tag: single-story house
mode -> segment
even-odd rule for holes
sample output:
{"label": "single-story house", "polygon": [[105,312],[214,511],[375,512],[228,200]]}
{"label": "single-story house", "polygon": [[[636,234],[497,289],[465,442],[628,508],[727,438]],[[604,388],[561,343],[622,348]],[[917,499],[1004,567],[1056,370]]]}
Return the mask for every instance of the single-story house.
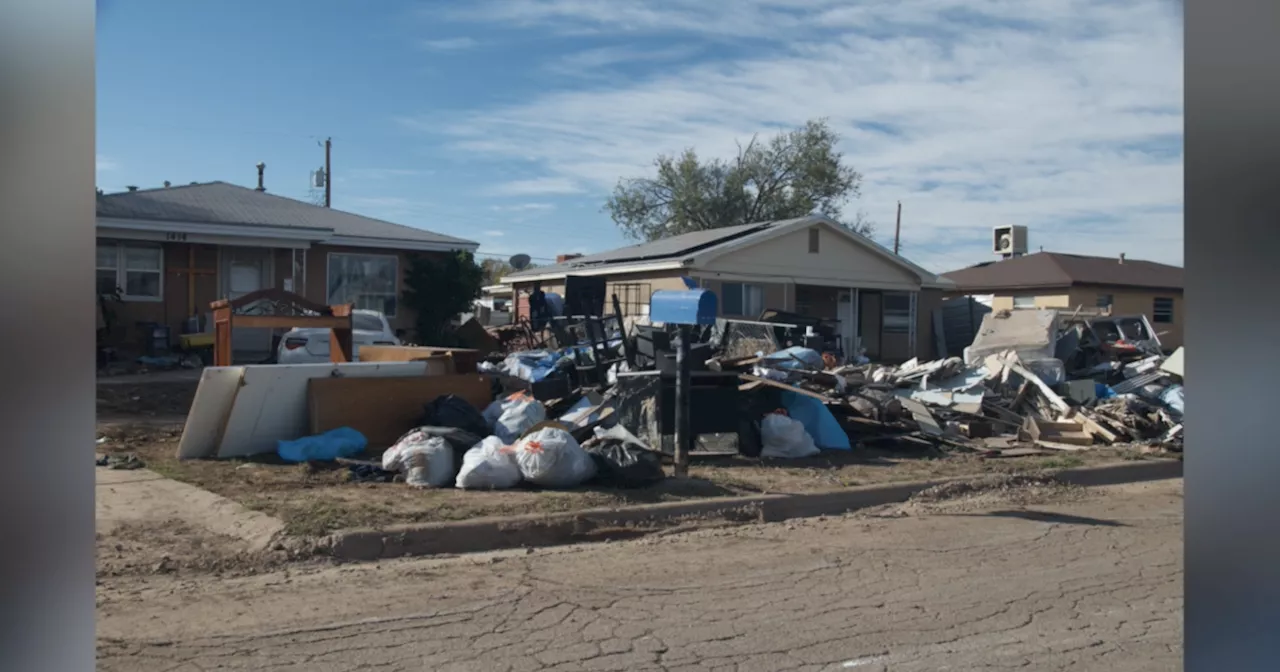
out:
{"label": "single-story house", "polygon": [[[323,304],[349,303],[384,313],[393,329],[406,334],[413,328],[414,315],[399,301],[410,254],[442,255],[461,250],[476,251],[476,242],[328,208],[220,181],[98,195],[96,208],[97,286],[100,295],[118,288],[122,301],[114,307],[118,317],[110,339],[117,344],[138,344],[145,322],[169,326],[174,340],[191,317],[207,317],[210,303],[220,298],[233,298],[264,288],[282,288]],[[272,348],[269,332],[248,329],[232,336],[237,352],[268,352]]]}
{"label": "single-story house", "polygon": [[933,356],[932,310],[941,303],[942,294],[954,285],[829,218],[815,215],[796,219],[748,224],[690,233],[586,256],[563,255],[555,265],[514,272],[502,278],[515,291],[515,319],[528,315],[527,295],[536,281],[547,292],[563,292],[565,276],[606,276],[607,294],[618,296],[624,315],[645,315],[653,291],[686,289],[682,277],[689,277],[716,294],[721,317],[755,321],[766,308],[839,321],[846,352],[859,343],[873,359],[890,361]]}
{"label": "single-story house", "polygon": [[1115,315],[1145,315],[1151,323],[1164,347],[1171,350],[1183,345],[1183,296],[1184,270],[1180,267],[1118,256],[1102,257],[1046,252],[1039,252],[981,264],[942,275],[955,283],[957,295],[992,295],[991,306],[996,311],[1018,308],[1048,308],[1096,310]]}

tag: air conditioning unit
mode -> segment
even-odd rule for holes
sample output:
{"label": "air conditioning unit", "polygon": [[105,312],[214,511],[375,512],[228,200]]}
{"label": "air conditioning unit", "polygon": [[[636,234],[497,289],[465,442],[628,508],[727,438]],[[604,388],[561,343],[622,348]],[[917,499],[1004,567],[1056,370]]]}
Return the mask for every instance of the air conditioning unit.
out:
{"label": "air conditioning unit", "polygon": [[1005,258],[1027,254],[1028,244],[1028,230],[1026,226],[1012,225],[993,227],[993,252]]}

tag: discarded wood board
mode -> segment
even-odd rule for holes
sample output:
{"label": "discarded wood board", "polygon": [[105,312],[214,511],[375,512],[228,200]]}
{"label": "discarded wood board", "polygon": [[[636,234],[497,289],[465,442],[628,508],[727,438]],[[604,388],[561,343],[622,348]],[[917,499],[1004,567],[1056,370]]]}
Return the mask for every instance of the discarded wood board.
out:
{"label": "discarded wood board", "polygon": [[309,380],[308,388],[309,434],[316,435],[342,427],[349,427],[363,433],[371,448],[388,447],[417,425],[426,405],[441,396],[456,395],[482,411],[492,399],[491,378],[479,374],[455,374],[451,375],[389,378],[321,378]]}
{"label": "discarded wood board", "polygon": [[[314,378],[345,377],[424,377],[427,370],[426,362],[367,363],[357,362],[280,365],[251,365],[231,367],[211,367],[205,370],[184,430],[184,439],[180,442],[179,457],[185,459],[240,457],[275,452],[278,441],[296,439],[308,434],[307,381]],[[239,375],[238,384],[228,384]],[[209,373],[220,371],[235,373]]]}
{"label": "discarded wood board", "polygon": [[1045,449],[1066,452],[1077,452],[1090,450],[1087,446],[1075,445],[1053,441],[1045,440],[1041,439],[1034,442],[1034,445]]}
{"label": "discarded wood board", "polygon": [[443,361],[446,368],[439,370],[431,369],[428,375],[439,375],[457,373],[476,373],[480,355],[479,351],[470,349],[414,346],[367,345],[360,348],[358,354],[359,360],[365,362]]}
{"label": "discarded wood board", "polygon": [[1107,444],[1113,443],[1118,439],[1117,435],[1100,424],[1086,414],[1078,409],[1073,409],[1063,416],[1063,420],[1068,421],[1079,422],[1083,430],[1094,436],[1096,438]]}
{"label": "discarded wood board", "polygon": [[1056,422],[1037,419],[1029,416],[1024,423],[1019,435],[1026,440],[1033,442],[1044,440],[1057,443],[1085,446],[1093,445],[1093,437],[1082,429],[1079,423],[1073,422]]}
{"label": "discarded wood board", "polygon": [[1071,406],[1052,390],[1050,386],[1042,380],[1038,376],[1016,362],[1006,360],[1008,369],[1016,373],[1026,381],[1035,386],[1052,407],[1064,413],[1070,410]]}
{"label": "discarded wood board", "polygon": [[941,427],[926,406],[910,398],[901,398],[900,402],[905,409],[911,414],[919,426],[921,431],[933,437],[941,437],[944,433]]}

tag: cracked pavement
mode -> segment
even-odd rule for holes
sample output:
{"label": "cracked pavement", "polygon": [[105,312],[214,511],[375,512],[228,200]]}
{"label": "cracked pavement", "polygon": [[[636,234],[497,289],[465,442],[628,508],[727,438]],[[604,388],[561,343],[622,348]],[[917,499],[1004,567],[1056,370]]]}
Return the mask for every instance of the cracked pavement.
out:
{"label": "cracked pavement", "polygon": [[658,670],[688,672],[1067,670],[1182,670],[1182,481],[1100,488],[1065,501],[1002,503],[908,512],[905,508],[831,518],[705,530],[620,542],[451,558],[282,571],[244,578],[149,576],[114,580],[99,587],[99,670],[187,672],[242,669],[319,672],[333,670],[549,672]]}

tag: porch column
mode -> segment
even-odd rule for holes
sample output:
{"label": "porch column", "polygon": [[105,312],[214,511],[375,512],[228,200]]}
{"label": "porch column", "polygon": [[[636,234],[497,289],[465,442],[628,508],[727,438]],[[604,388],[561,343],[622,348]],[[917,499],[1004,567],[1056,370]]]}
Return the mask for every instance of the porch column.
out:
{"label": "porch column", "polygon": [[851,356],[857,355],[860,344],[860,290],[857,288],[850,288],[851,292],[852,330],[852,338],[851,351],[846,355]]}
{"label": "porch column", "polygon": [[918,292],[914,291],[909,293],[909,320],[908,339],[909,353],[910,357],[917,357],[917,352],[916,342],[917,336],[917,306]]}

